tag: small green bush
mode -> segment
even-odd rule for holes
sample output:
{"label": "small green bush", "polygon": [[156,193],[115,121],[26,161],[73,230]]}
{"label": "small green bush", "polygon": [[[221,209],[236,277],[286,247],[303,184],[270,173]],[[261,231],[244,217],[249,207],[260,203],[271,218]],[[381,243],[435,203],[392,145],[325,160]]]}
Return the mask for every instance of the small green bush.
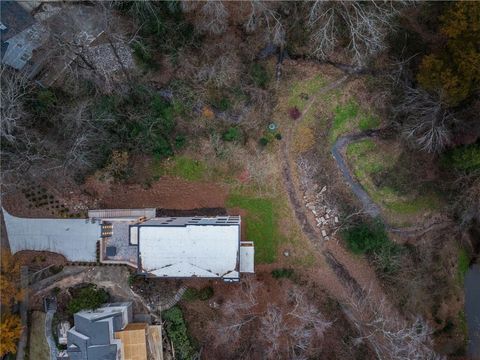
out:
{"label": "small green bush", "polygon": [[382,248],[385,244],[389,242],[388,236],[383,225],[379,221],[372,224],[368,223],[362,223],[349,228],[342,233],[349,249],[356,254],[361,254],[372,253]]}
{"label": "small green bush", "polygon": [[235,142],[239,142],[243,139],[243,135],[240,129],[236,127],[230,127],[229,129],[222,134],[222,138],[224,141]]}
{"label": "small green bush", "polygon": [[214,293],[214,291],[212,287],[208,286],[198,290],[194,288],[188,288],[185,292],[183,296],[183,299],[187,301],[191,301],[198,300],[204,301],[208,300],[213,297]]}
{"label": "small green bush", "polygon": [[444,155],[442,159],[442,163],[445,167],[449,168],[453,168],[457,170],[471,171],[480,169],[480,144],[472,144],[453,149],[449,151]]}
{"label": "small green bush", "polygon": [[154,59],[153,54],[153,53],[150,48],[147,44],[140,40],[136,40],[132,45],[133,53],[135,57],[140,63],[143,66],[147,69],[153,69],[157,68],[157,64]]}
{"label": "small green bush", "polygon": [[343,236],[350,251],[356,254],[366,254],[372,257],[377,270],[384,274],[391,274],[398,270],[399,266],[399,256],[401,251],[401,247],[390,240],[386,232],[383,224],[378,220],[371,223],[362,223],[353,226],[347,229],[343,232]]}
{"label": "small green bush", "polygon": [[184,293],[182,298],[184,299],[182,300],[191,301],[198,300],[198,290],[195,288],[188,288]]}
{"label": "small green bush", "polygon": [[223,96],[219,98],[217,98],[215,97],[211,99],[211,104],[216,108],[221,111],[226,111],[230,109],[232,105],[228,97]]}
{"label": "small green bush", "polygon": [[259,87],[265,89],[270,81],[270,77],[267,71],[264,66],[258,63],[255,63],[251,66],[250,71],[250,76],[254,84]]}
{"label": "small green bush", "polygon": [[214,291],[212,287],[208,286],[203,288],[199,291],[199,299],[203,301],[209,300],[209,299],[213,297],[214,293]]}
{"label": "small green bush", "polygon": [[294,274],[294,269],[280,268],[279,269],[275,269],[271,271],[271,275],[276,279],[285,278],[291,278]]}
{"label": "small green bush", "polygon": [[50,90],[46,89],[42,89],[37,93],[36,102],[35,100],[37,110],[42,113],[44,113],[52,109],[57,103],[57,98],[54,92]]}
{"label": "small green bush", "polygon": [[187,140],[185,136],[183,135],[177,135],[175,138],[175,148],[178,149],[184,148],[186,144]]}
{"label": "small green bush", "polygon": [[163,318],[166,322],[165,327],[167,334],[169,338],[172,342],[174,346],[176,355],[176,359],[183,360],[188,360],[192,359],[195,355],[196,351],[188,335],[187,329],[181,309],[177,305],[167,310],[162,313]]}
{"label": "small green bush", "polygon": [[265,146],[268,145],[269,141],[266,137],[263,137],[259,139],[259,143],[261,146]]}
{"label": "small green bush", "polygon": [[78,290],[78,291],[69,302],[67,305],[67,310],[70,315],[72,315],[82,310],[91,309],[96,309],[109,300],[109,294],[103,289],[99,289],[93,284],[89,284],[89,285]]}

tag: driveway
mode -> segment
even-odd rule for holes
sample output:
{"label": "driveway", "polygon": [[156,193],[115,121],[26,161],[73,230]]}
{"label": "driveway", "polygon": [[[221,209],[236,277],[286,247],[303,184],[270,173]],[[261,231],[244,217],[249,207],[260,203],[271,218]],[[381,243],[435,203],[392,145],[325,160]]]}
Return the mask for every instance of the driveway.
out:
{"label": "driveway", "polygon": [[84,261],[92,262],[96,261],[96,243],[100,238],[101,229],[99,223],[91,223],[90,220],[82,219],[50,219],[20,218],[11,215],[3,209],[3,213],[6,227],[7,234],[12,254],[24,250],[48,251],[62,254],[70,261]]}

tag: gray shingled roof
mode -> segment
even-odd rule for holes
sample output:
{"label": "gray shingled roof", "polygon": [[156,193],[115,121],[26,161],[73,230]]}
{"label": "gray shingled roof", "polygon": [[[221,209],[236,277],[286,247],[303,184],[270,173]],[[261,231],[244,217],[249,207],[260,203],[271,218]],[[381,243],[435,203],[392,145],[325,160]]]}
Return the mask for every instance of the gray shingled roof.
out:
{"label": "gray shingled roof", "polygon": [[7,28],[0,31],[2,43],[17,34],[34,24],[35,20],[26,10],[15,1],[0,1],[0,22]]}

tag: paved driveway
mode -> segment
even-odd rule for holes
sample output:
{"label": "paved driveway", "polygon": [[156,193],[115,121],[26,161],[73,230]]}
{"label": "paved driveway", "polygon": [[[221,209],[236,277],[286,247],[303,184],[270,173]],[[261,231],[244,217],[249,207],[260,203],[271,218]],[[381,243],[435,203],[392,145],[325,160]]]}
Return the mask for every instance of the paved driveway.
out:
{"label": "paved driveway", "polygon": [[24,250],[48,251],[62,254],[70,261],[96,261],[96,243],[100,238],[100,223],[93,224],[85,219],[47,219],[21,218],[13,216],[3,210],[4,218],[9,242],[12,253]]}

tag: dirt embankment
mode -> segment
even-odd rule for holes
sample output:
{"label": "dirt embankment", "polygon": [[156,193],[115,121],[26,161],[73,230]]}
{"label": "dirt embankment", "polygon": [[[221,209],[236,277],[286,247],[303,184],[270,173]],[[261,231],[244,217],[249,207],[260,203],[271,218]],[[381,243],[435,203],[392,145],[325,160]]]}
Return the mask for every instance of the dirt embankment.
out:
{"label": "dirt embankment", "polygon": [[[138,208],[149,207],[172,210],[213,209],[209,211],[201,210],[207,215],[216,214],[220,215],[226,213],[224,208],[228,192],[227,187],[218,184],[205,182],[189,182],[182,179],[167,177],[162,177],[147,187],[139,184],[105,183],[90,177],[84,185],[79,187],[74,184],[66,184],[60,188],[56,187],[55,179],[47,179],[41,184],[41,188],[45,190],[46,195],[40,194],[35,196],[47,196],[47,200],[33,201],[30,195],[30,189],[13,191],[2,198],[2,204],[8,212],[15,216],[26,217],[51,218],[84,217],[88,209],[97,208]],[[166,214],[164,210],[161,214]]]}

